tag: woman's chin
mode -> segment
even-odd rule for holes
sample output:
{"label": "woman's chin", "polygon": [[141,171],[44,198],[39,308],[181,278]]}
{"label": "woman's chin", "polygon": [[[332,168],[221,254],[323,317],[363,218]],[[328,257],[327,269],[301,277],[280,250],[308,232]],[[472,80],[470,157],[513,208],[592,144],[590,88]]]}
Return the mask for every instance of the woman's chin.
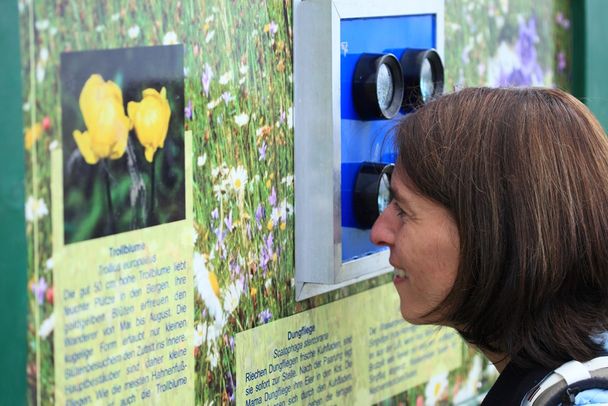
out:
{"label": "woman's chin", "polygon": [[437,314],[429,314],[430,310],[425,310],[424,312],[416,311],[410,307],[402,304],[400,307],[400,311],[403,319],[407,322],[414,325],[446,325]]}
{"label": "woman's chin", "polygon": [[403,319],[409,323],[415,325],[419,325],[428,324],[421,315],[414,312],[411,309],[405,308],[402,305],[401,310],[401,314]]}

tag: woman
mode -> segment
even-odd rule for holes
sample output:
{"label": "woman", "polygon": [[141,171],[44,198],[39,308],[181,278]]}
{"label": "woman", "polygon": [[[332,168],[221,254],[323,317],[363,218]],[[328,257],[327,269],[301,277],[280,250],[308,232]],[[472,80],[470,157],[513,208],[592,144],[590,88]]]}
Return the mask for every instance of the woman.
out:
{"label": "woman", "polygon": [[435,324],[453,327],[470,343],[477,346],[502,373],[483,404],[519,404],[526,393],[549,372],[570,360],[586,361],[603,353],[601,334],[608,330],[608,141],[602,128],[586,107],[572,96],[555,89],[500,89],[478,88],[464,90],[436,99],[405,118],[397,129],[399,157],[390,183],[394,199],[372,227],[372,241],[390,247],[390,262],[395,268],[394,284],[399,295],[401,312],[405,320],[417,324]]}

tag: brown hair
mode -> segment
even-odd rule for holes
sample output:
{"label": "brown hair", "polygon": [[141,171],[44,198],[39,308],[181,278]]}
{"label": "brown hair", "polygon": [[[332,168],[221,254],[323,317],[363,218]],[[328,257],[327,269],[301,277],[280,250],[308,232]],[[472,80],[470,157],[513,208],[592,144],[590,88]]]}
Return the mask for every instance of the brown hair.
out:
{"label": "brown hair", "polygon": [[596,356],[602,347],[589,337],[608,330],[608,142],[604,130],[586,107],[571,95],[556,89],[506,89],[470,88],[438,98],[405,118],[397,128],[397,140],[400,152],[398,162],[418,193],[448,207],[459,229],[460,245],[459,271],[453,288],[439,308],[466,340],[483,348],[504,353],[520,365],[537,364],[552,368],[572,359],[584,361]]}

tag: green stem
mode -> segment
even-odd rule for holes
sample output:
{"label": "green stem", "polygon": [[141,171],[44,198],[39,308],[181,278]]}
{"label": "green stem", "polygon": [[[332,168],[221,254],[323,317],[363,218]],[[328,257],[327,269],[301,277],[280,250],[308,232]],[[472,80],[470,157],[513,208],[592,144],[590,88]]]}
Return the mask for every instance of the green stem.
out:
{"label": "green stem", "polygon": [[108,219],[109,221],[111,234],[115,234],[116,230],[114,218],[114,213],[111,195],[111,186],[110,182],[109,169],[105,160],[103,162],[103,169],[106,188],[106,193],[108,209]]}
{"label": "green stem", "polygon": [[148,218],[149,226],[155,225],[156,221],[154,214],[155,210],[155,161],[154,158],[150,164],[150,178],[151,188],[150,186],[151,191],[150,195],[149,209]]}

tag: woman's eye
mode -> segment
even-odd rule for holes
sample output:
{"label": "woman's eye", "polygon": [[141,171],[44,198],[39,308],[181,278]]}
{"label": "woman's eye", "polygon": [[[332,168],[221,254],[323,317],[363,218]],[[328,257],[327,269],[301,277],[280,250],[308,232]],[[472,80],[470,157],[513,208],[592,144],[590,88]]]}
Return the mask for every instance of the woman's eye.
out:
{"label": "woman's eye", "polygon": [[395,200],[393,200],[392,203],[394,205],[396,212],[397,216],[401,218],[404,218],[408,216],[407,212],[406,212],[399,206]]}

